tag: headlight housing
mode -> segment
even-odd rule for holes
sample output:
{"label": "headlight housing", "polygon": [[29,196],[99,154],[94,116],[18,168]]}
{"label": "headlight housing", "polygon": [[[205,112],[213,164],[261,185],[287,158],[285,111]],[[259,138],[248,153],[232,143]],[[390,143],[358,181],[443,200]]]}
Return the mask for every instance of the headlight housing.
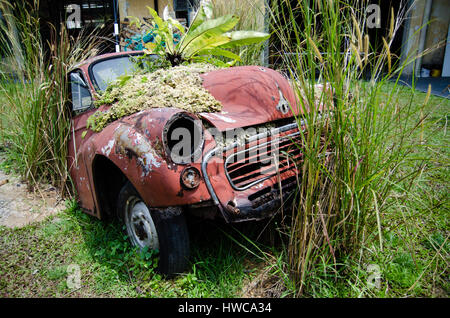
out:
{"label": "headlight housing", "polygon": [[199,170],[194,167],[189,167],[184,168],[180,176],[180,181],[183,187],[188,190],[192,190],[198,187],[201,181],[201,175],[199,171]]}
{"label": "headlight housing", "polygon": [[203,127],[201,121],[185,113],[176,113],[166,124],[163,131],[163,141],[166,152],[174,163],[181,164],[185,164],[197,162],[201,157],[204,141]]}

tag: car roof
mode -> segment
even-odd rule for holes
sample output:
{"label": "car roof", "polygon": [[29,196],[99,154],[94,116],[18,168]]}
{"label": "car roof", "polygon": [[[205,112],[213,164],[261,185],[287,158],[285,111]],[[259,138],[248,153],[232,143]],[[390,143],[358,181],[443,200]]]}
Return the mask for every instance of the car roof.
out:
{"label": "car roof", "polygon": [[103,54],[87,59],[77,64],[74,68],[81,68],[85,66],[88,66],[93,63],[102,60],[116,57],[134,55],[138,54],[142,54],[145,52],[143,51],[126,51],[124,52],[119,52]]}

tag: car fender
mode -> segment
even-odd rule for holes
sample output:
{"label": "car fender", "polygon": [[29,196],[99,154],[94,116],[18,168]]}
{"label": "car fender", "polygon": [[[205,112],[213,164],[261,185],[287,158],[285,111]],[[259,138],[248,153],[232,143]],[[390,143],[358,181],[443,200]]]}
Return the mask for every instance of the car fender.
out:
{"label": "car fender", "polygon": [[146,203],[151,207],[163,207],[187,205],[210,200],[210,195],[202,179],[198,188],[191,190],[184,189],[180,182],[180,175],[185,167],[194,166],[201,170],[200,163],[193,163],[186,165],[180,165],[173,163],[167,155],[162,144],[162,135],[164,126],[173,115],[183,111],[175,108],[155,108],[140,112],[113,122],[98,133],[92,135],[83,145],[81,150],[86,161],[91,187],[95,191],[94,199],[96,207],[100,210],[98,194],[99,190],[95,188],[93,164],[97,157],[102,156],[111,161],[133,185]]}

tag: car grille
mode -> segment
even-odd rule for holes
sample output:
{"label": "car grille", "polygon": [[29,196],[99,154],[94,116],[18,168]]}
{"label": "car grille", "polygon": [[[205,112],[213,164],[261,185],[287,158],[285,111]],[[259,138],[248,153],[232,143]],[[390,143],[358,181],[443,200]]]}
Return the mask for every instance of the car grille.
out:
{"label": "car grille", "polygon": [[248,196],[248,200],[251,202],[252,208],[257,208],[274,200],[284,197],[291,198],[287,196],[294,192],[298,185],[299,180],[297,176],[292,176],[283,180],[279,183],[276,183],[271,186],[264,187],[264,188]]}
{"label": "car grille", "polygon": [[301,148],[301,134],[296,123],[293,123],[272,129],[264,133],[253,136],[247,139],[244,145],[238,145],[227,151],[225,162],[225,172],[232,187],[236,190],[245,190],[257,184],[274,176],[282,174],[290,170],[295,169],[297,163],[302,160],[303,154]]}

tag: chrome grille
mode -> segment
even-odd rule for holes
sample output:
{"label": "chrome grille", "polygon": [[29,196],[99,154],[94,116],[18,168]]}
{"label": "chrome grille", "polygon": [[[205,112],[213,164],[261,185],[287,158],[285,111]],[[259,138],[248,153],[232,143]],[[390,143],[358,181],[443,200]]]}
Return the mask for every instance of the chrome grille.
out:
{"label": "chrome grille", "polygon": [[282,174],[295,168],[295,164],[302,159],[301,143],[301,134],[296,123],[294,123],[273,129],[265,133],[259,134],[247,139],[244,145],[237,145],[226,152],[225,167],[225,172],[232,187],[236,190],[244,190],[253,186],[278,174]]}

